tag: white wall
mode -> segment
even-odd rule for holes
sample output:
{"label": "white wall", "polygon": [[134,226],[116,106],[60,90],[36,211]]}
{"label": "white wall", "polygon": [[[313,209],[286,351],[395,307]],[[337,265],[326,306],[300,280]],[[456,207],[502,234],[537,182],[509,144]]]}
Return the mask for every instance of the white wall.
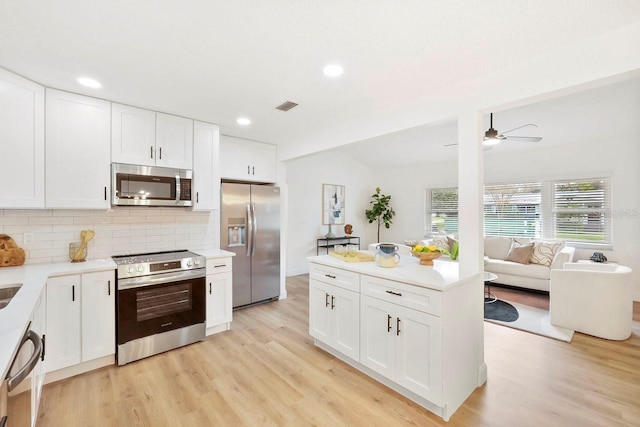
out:
{"label": "white wall", "polygon": [[[350,157],[329,152],[324,152],[286,162],[286,169],[288,212],[286,253],[287,261],[287,276],[308,273],[306,257],[316,255],[316,239],[323,237],[328,231],[328,226],[322,225],[322,184],[345,185],[345,222],[353,225],[353,236],[359,236],[363,247],[375,238],[375,227],[367,222],[364,212],[368,207],[371,194],[375,192],[376,185],[380,185],[385,192],[384,181],[376,177],[372,170]],[[344,235],[343,226],[332,226],[333,232],[338,236]]]}
{"label": "white wall", "polygon": [[[80,230],[91,229],[96,231],[95,237],[88,245],[87,259],[104,259],[115,255],[181,249],[199,250],[215,248],[218,241],[219,219],[219,211],[207,212],[193,212],[188,208],[118,208],[106,211],[86,210],[0,210],[0,232],[11,236],[26,253],[26,264],[69,261],[68,246],[70,242],[80,242]],[[24,243],[24,233],[33,233],[35,240],[31,243]]]}

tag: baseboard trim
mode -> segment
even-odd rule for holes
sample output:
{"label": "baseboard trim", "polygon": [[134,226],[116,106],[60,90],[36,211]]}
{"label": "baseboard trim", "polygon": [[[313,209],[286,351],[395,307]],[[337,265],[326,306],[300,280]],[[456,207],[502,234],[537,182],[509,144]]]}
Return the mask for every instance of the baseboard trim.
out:
{"label": "baseboard trim", "polygon": [[107,366],[115,364],[115,355],[111,355],[99,358],[76,365],[46,373],[44,384],[48,384],[54,382],[74,376],[97,369]]}

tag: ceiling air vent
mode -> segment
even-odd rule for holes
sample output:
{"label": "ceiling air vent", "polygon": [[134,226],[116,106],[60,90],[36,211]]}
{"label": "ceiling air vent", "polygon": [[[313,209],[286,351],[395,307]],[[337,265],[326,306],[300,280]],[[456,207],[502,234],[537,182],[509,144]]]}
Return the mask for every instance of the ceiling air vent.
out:
{"label": "ceiling air vent", "polygon": [[276,109],[283,111],[285,111],[285,112],[290,110],[298,105],[297,103],[289,101],[287,101],[276,107]]}

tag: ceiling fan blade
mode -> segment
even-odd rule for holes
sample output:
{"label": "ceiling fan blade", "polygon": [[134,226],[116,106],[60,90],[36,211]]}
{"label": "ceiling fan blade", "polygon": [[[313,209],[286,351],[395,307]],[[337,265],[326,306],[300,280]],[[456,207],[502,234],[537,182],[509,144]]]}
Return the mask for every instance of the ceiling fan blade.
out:
{"label": "ceiling fan blade", "polygon": [[538,128],[539,126],[535,124],[531,123],[529,123],[509,130],[502,133],[502,135],[509,133],[516,130],[522,129],[526,127],[532,126]]}
{"label": "ceiling fan blade", "polygon": [[[488,151],[492,149],[494,147],[492,146],[483,145],[483,151]],[[442,146],[447,147],[456,146],[460,144],[456,143],[451,143],[449,144],[445,144]]]}
{"label": "ceiling fan blade", "polygon": [[442,146],[447,147],[452,146],[456,146],[459,144],[457,143],[452,143],[448,144],[445,144]]}
{"label": "ceiling fan blade", "polygon": [[506,136],[506,139],[512,141],[534,142],[540,142],[542,139],[542,137],[521,136]]}

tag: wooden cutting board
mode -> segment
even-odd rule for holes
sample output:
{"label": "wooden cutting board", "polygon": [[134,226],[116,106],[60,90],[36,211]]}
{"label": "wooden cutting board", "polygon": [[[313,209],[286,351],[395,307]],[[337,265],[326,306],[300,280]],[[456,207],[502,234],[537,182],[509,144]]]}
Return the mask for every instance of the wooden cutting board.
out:
{"label": "wooden cutting board", "polygon": [[329,255],[346,262],[352,263],[359,262],[369,262],[374,261],[374,256],[361,252],[350,252],[346,254],[338,254],[334,252],[329,252]]}

